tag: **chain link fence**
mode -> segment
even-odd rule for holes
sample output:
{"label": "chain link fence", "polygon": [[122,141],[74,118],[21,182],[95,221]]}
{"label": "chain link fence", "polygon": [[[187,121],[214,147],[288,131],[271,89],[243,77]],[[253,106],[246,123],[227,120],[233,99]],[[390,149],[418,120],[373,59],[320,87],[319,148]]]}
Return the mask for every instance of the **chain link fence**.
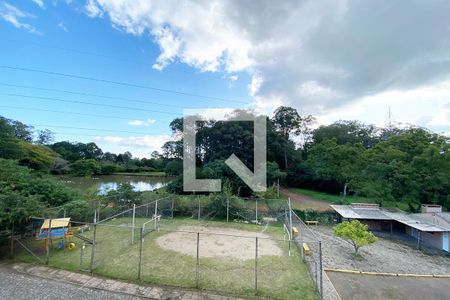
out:
{"label": "chain link fence", "polygon": [[[62,243],[52,239],[36,240],[35,234],[44,219],[36,219],[35,228],[29,237],[15,238],[17,254],[26,261],[32,261],[70,270],[81,270],[118,279],[137,280],[148,283],[200,289],[250,296],[256,295],[277,299],[316,299],[322,288],[320,242],[308,236],[307,227],[290,208],[287,201],[259,199],[244,199],[239,211],[234,204],[222,198],[217,201],[207,202],[204,197],[198,196],[194,202],[191,198],[170,196],[124,210],[119,212],[112,209],[96,209],[90,222],[71,221],[71,227],[66,242],[75,244],[74,248],[58,247],[50,243]],[[52,218],[63,217],[65,212],[59,208],[53,210]],[[310,253],[305,253],[304,242],[310,247]],[[294,228],[300,233],[297,237]]]}

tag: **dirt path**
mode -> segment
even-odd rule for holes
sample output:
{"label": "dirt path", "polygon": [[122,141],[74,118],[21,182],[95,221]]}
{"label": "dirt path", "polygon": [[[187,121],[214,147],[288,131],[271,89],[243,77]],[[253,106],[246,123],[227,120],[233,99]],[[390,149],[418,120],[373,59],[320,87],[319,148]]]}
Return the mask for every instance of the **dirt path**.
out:
{"label": "dirt path", "polygon": [[329,202],[319,200],[309,197],[310,196],[301,195],[288,189],[284,187],[280,187],[280,192],[288,197],[290,197],[291,201],[297,203],[296,208],[303,210],[308,209],[313,209],[319,211],[326,211],[331,210]]}

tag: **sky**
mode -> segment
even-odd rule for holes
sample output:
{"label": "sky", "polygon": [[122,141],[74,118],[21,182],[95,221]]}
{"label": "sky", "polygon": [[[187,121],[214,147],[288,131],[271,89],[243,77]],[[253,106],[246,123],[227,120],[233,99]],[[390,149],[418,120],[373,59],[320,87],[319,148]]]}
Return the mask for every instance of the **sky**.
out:
{"label": "sky", "polygon": [[339,120],[356,120],[381,126],[386,124],[390,107],[392,121],[401,124],[414,124],[441,133],[450,133],[450,1],[269,1],[237,0],[233,1],[67,0],[0,1],[0,115],[32,125],[37,129],[47,128],[55,132],[56,141],[96,142],[104,151],[119,152],[130,151],[135,157],[145,157],[171,138],[170,121],[183,115],[183,108],[248,108],[270,115],[280,104],[295,107],[302,115],[313,114],[321,125]]}

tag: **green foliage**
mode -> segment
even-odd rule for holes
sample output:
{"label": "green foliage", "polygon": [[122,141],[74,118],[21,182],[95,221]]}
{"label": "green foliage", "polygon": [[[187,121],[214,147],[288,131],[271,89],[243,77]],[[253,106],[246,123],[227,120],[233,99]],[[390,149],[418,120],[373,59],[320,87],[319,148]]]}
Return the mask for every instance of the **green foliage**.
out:
{"label": "green foliage", "polygon": [[170,176],[177,176],[182,174],[183,170],[183,163],[181,159],[174,159],[167,163],[167,164],[164,170],[165,173]]}
{"label": "green foliage", "polygon": [[130,207],[134,204],[139,204],[142,202],[141,193],[134,191],[134,187],[127,183],[121,183],[116,190],[112,190],[108,192],[105,198],[109,202],[114,203],[116,207]]}
{"label": "green foliage", "polygon": [[72,163],[70,166],[72,173],[76,176],[91,176],[95,174],[99,174],[101,170],[100,164],[95,160],[93,159],[81,159]]}
{"label": "green foliage", "polygon": [[354,253],[357,254],[359,249],[364,246],[377,242],[377,238],[368,230],[368,226],[362,223],[357,220],[350,221],[352,222],[345,221],[337,225],[333,229],[334,235],[350,243],[354,248]]}
{"label": "green foliage", "polygon": [[49,176],[33,171],[26,167],[17,165],[17,161],[0,159],[0,231],[11,228],[12,222],[18,227],[27,221],[32,216],[40,216],[43,208],[53,206],[59,206],[74,200],[80,199],[80,195],[74,191],[66,187]]}

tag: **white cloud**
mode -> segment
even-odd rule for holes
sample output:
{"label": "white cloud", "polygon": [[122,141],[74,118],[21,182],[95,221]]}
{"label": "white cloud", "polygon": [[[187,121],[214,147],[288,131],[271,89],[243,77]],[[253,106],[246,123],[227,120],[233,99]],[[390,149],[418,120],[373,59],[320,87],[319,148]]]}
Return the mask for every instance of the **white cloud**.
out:
{"label": "white cloud", "polygon": [[58,22],[57,26],[62,30],[66,32],[68,31],[67,27],[65,25],[61,20],[60,22]]}
{"label": "white cloud", "polygon": [[[385,1],[364,2],[340,0],[317,1],[313,0],[275,2],[271,0],[251,1],[232,0],[228,1],[191,1],[105,0],[89,0],[86,6],[87,14],[91,16],[108,15],[114,27],[134,35],[150,34],[161,51],[153,67],[162,71],[169,63],[180,62],[207,72],[224,72],[228,75],[246,71],[252,79],[249,85],[249,94],[254,97],[253,105],[260,110],[267,110],[281,104],[293,106],[304,112],[319,115],[329,115],[338,111],[349,112],[340,108],[364,109],[364,99],[372,98],[383,102],[390,92],[404,93],[409,90],[418,90],[450,79],[450,20],[448,16],[450,2],[419,1],[412,3]],[[437,109],[439,100],[431,99],[427,104]],[[423,106],[417,94],[408,97]],[[418,108],[410,108],[415,111],[407,117],[411,119],[420,112]],[[381,113],[386,109],[380,105],[374,112]]]}
{"label": "white cloud", "polygon": [[145,120],[130,120],[128,123],[129,125],[134,126],[148,126],[153,124],[157,122],[156,121],[155,119],[149,119]]}
{"label": "white cloud", "polygon": [[101,17],[103,14],[103,12],[101,8],[97,5],[95,0],[88,0],[86,3],[85,8],[86,14],[91,17]]}
{"label": "white cloud", "polygon": [[0,18],[11,24],[17,28],[26,30],[31,33],[41,34],[36,28],[29,24],[22,21],[24,19],[34,18],[34,16],[26,12],[21,11],[16,7],[3,1],[0,5]]}
{"label": "white cloud", "polygon": [[132,154],[137,157],[149,157],[151,152],[156,151],[160,151],[163,144],[172,138],[168,135],[146,135],[142,136],[130,136],[126,137],[116,136],[98,136],[93,139],[100,147],[106,151],[122,152],[127,151],[130,149],[133,149]]}
{"label": "white cloud", "polygon": [[43,0],[32,0],[32,2],[33,2],[37,5],[42,9],[45,9],[45,6]]}

